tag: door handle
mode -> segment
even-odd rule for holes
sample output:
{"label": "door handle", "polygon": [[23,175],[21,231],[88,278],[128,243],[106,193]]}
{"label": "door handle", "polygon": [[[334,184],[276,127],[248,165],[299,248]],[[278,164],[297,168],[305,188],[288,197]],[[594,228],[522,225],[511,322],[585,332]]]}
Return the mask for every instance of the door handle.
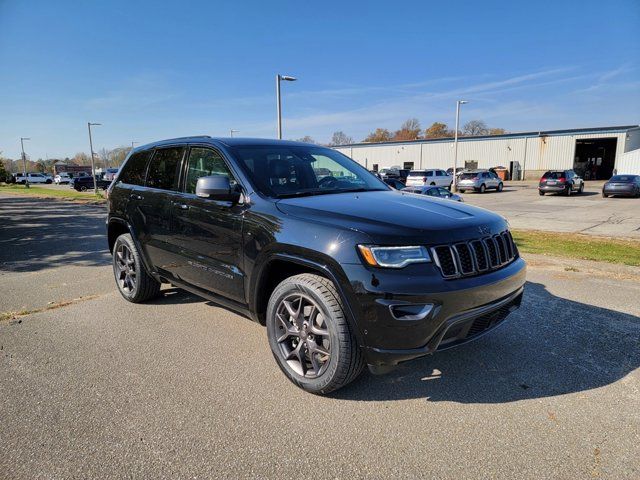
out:
{"label": "door handle", "polygon": [[190,208],[189,205],[185,204],[182,204],[177,202],[173,202],[173,205],[181,210],[187,210]]}
{"label": "door handle", "polygon": [[143,198],[142,196],[135,194],[131,194],[130,197],[130,199],[138,200],[142,200]]}

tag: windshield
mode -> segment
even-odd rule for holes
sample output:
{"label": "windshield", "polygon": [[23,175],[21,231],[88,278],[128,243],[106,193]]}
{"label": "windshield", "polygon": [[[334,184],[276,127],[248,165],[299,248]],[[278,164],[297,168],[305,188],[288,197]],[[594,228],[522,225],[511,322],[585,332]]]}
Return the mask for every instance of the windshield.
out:
{"label": "windshield", "polygon": [[321,147],[307,146],[269,145],[267,146],[240,146],[232,149],[240,165],[260,192],[270,197],[279,198],[316,195],[356,191],[390,190],[387,185],[354,161],[336,151]]}
{"label": "windshield", "polygon": [[616,175],[618,176],[613,176],[610,180],[610,182],[632,182],[635,180],[635,176],[625,175]]}

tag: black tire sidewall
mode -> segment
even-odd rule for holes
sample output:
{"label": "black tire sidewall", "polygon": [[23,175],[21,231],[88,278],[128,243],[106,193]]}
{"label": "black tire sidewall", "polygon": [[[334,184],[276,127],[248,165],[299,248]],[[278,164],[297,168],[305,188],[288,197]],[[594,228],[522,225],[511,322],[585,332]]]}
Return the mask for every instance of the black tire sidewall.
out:
{"label": "black tire sidewall", "polygon": [[[137,293],[140,289],[140,284],[142,268],[145,268],[141,265],[140,258],[130,234],[119,235],[113,247],[112,263],[113,269],[113,275],[115,279],[118,290],[123,297],[130,302],[135,302]],[[118,247],[124,243],[131,252],[135,264],[136,272],[136,284],[134,289],[130,292],[126,292],[120,287],[120,283],[117,278],[118,272],[116,265],[116,254]]]}
{"label": "black tire sidewall", "polygon": [[[343,354],[340,350],[340,342],[337,322],[333,315],[327,307],[325,299],[314,289],[303,283],[296,282],[291,279],[286,279],[273,292],[268,304],[266,315],[267,336],[273,354],[279,367],[292,382],[304,389],[313,393],[324,393],[326,388],[333,382]],[[316,303],[325,317],[330,336],[331,348],[331,353],[327,370],[320,376],[316,378],[310,378],[302,377],[293,370],[282,357],[276,336],[276,318],[275,313],[280,302],[286,297],[296,292],[300,292],[312,298]]]}

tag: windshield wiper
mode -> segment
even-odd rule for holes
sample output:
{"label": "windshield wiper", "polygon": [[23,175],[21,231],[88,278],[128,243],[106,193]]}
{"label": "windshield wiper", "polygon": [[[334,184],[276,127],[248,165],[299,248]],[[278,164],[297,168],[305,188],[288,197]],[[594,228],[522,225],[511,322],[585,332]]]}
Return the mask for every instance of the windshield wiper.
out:
{"label": "windshield wiper", "polygon": [[362,187],[357,188],[349,189],[328,190],[302,191],[281,194],[276,197],[279,198],[286,198],[299,197],[321,195],[333,194],[346,193],[363,192],[370,191],[385,191],[382,189],[373,189]]}

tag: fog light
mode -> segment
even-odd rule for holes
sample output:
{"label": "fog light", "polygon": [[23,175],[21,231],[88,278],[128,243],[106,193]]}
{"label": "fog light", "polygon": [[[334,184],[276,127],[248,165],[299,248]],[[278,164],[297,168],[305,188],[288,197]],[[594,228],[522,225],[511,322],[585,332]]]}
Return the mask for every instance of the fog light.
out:
{"label": "fog light", "polygon": [[431,304],[396,304],[388,306],[392,315],[396,320],[411,321],[421,320],[427,317],[432,311],[435,305]]}

